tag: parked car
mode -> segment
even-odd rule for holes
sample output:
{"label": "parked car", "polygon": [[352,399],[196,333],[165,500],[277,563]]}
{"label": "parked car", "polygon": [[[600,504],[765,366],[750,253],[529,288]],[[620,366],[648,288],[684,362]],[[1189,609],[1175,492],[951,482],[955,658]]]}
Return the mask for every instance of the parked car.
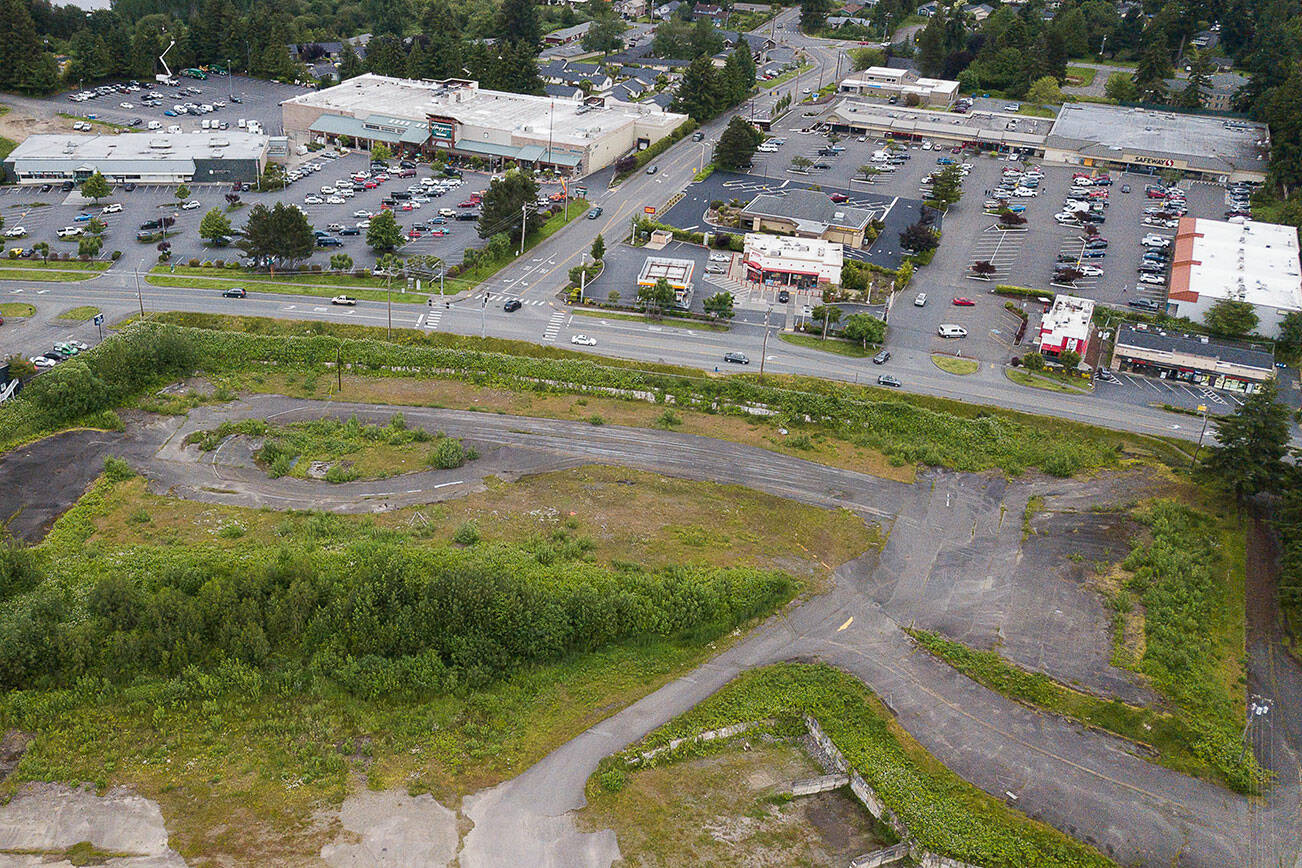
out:
{"label": "parked car", "polygon": [[874,364],[881,365],[886,363],[891,358],[891,354],[889,350],[883,349],[874,356],[872,360]]}
{"label": "parked car", "polygon": [[954,324],[941,324],[938,328],[938,335],[943,338],[965,338],[968,334],[967,330],[961,326]]}
{"label": "parked car", "polygon": [[1127,301],[1128,306],[1138,309],[1157,312],[1161,309],[1161,305],[1156,301],[1144,298],[1133,298]]}
{"label": "parked car", "polygon": [[967,297],[954,297],[951,303],[955,306],[974,306],[976,302]]}
{"label": "parked car", "polygon": [[221,295],[227,298],[245,298],[247,295],[247,291],[242,287],[235,287],[224,290]]}
{"label": "parked car", "polygon": [[118,213],[123,210],[123,205],[119,203],[113,203],[106,206],[101,209],[101,214],[107,214]]}
{"label": "parked car", "polygon": [[919,292],[915,297],[913,304],[919,307],[925,306],[927,299],[927,294],[924,292]]}
{"label": "parked car", "polygon": [[1140,283],[1151,285],[1163,286],[1167,283],[1165,276],[1161,275],[1146,273],[1140,273],[1137,279]]}

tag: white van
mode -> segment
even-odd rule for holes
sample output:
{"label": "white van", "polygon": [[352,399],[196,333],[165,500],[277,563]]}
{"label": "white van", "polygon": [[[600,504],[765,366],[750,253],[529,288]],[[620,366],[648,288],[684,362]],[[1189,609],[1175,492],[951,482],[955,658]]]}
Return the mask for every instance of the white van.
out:
{"label": "white van", "polygon": [[178,125],[169,125],[165,131],[169,134],[181,134],[183,129]]}
{"label": "white van", "polygon": [[243,129],[246,127],[246,119],[240,118],[237,124],[238,128]]}
{"label": "white van", "polygon": [[968,333],[966,329],[958,325],[952,324],[941,324],[938,328],[938,335],[943,338],[965,338]]}
{"label": "white van", "polygon": [[159,130],[163,127],[162,123],[156,120],[151,120],[148,124],[148,130]]}

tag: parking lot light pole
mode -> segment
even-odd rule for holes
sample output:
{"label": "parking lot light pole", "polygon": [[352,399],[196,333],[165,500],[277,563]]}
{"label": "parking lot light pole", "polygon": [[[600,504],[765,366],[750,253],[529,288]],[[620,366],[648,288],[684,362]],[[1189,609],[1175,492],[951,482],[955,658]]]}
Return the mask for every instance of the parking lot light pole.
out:
{"label": "parking lot light pole", "polygon": [[140,266],[144,264],[144,261],[137,265],[135,272],[135,283],[141,319],[143,320],[145,316],[143,305],[143,300],[140,281]]}
{"label": "parking lot light pole", "polygon": [[1197,446],[1190,465],[1191,469],[1195,466],[1202,447],[1208,419],[1208,408],[1206,404],[1201,404],[1196,408],[1202,415],[1202,425]]}

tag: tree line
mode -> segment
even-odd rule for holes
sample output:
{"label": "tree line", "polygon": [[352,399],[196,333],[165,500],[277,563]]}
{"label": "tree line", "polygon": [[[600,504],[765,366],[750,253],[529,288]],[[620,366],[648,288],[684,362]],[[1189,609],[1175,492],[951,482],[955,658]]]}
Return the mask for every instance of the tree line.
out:
{"label": "tree line", "polygon": [[282,548],[259,562],[227,552],[182,550],[159,555],[152,569],[109,568],[83,593],[74,593],[23,551],[11,547],[0,556],[0,689],[66,688],[89,676],[122,684],[141,677],[172,678],[191,668],[208,670],[229,659],[265,671],[303,671],[331,678],[352,691],[370,696],[377,686],[419,692],[482,684],[519,666],[546,662],[644,636],[706,641],[775,606],[794,592],[794,582],[783,574],[752,569],[601,567],[580,559],[584,547],[540,542],[533,549],[482,544],[463,549],[414,549],[390,542],[368,541],[337,551]]}

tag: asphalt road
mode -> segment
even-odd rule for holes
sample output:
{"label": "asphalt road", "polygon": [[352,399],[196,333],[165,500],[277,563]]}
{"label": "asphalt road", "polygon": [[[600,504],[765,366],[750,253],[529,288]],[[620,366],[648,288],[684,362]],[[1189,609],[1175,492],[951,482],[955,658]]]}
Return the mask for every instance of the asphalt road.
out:
{"label": "asphalt road", "polygon": [[[476,488],[484,473],[522,473],[592,462],[649,469],[675,476],[735,483],[824,507],[845,507],[890,531],[886,548],[840,566],[830,592],[788,609],[709,662],[607,719],[558,749],[518,777],[468,798],[462,809],[475,825],[464,838],[461,866],[608,866],[617,853],[611,833],[579,834],[569,813],[583,805],[583,786],[600,761],[700,702],[745,669],[789,659],[821,659],[852,672],[882,697],[908,731],[961,777],[1108,853],[1124,864],[1212,866],[1240,865],[1249,834],[1268,835],[1291,860],[1301,837],[1293,702],[1278,703],[1277,745],[1264,757],[1280,775],[1268,798],[1251,809],[1246,799],[1134,757],[1125,743],[1006,700],[914,648],[901,624],[932,624],[976,643],[994,625],[1020,663],[1035,647],[1060,646],[1052,636],[1073,635],[1073,647],[1049,647],[1049,654],[1029,663],[1067,680],[1074,671],[1117,680],[1112,686],[1133,697],[1135,686],[1092,665],[1106,660],[1106,616],[1096,595],[1082,593],[1060,554],[1033,551],[1048,542],[1109,557],[1124,557],[1128,536],[1102,527],[1079,535],[1075,522],[1054,523],[1037,513],[1036,539],[1027,551],[1017,524],[997,517],[1019,514],[1031,496],[1044,497],[1043,514],[1130,503],[1146,481],[1135,474],[1091,480],[1016,480],[930,470],[911,486],[723,441],[679,433],[423,408],[401,408],[408,424],[466,437],[485,447],[485,466],[429,474],[423,485],[407,479],[329,485],[326,500],[303,480],[268,479],[235,447],[206,455],[180,445],[185,433],[240,418],[358,417],[382,423],[397,408],[261,396],[108,436],[158,488],[208,500],[254,505],[381,509],[444,484],[459,494]],[[1289,673],[1253,681],[1263,689],[1297,680],[1290,660],[1275,658],[1270,664]],[[0,488],[16,488],[27,465],[0,461]],[[43,448],[57,451],[63,438],[51,438]]]}

